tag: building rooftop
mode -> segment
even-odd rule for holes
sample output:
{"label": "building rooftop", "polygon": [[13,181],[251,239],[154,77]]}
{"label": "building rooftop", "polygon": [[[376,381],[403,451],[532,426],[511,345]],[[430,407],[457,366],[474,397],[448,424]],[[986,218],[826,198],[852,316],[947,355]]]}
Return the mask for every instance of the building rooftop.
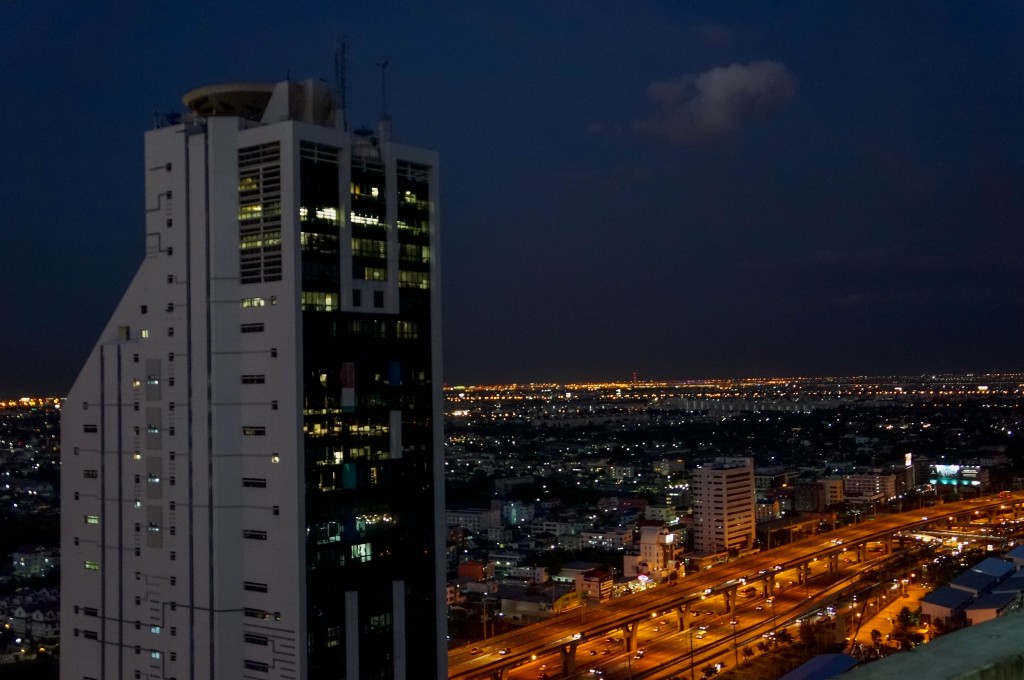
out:
{"label": "building rooftop", "polygon": [[990,557],[971,567],[972,571],[990,575],[1002,580],[1014,572],[1014,565],[1009,561],[997,558]]}
{"label": "building rooftop", "polygon": [[935,590],[922,597],[920,601],[954,610],[964,606],[972,599],[972,595],[967,591],[947,586]]}
{"label": "building rooftop", "polygon": [[1004,608],[1010,603],[1017,599],[1016,593],[993,593],[981,597],[964,608],[968,611],[972,610],[995,609],[999,610]]}
{"label": "building rooftop", "polygon": [[797,668],[781,677],[780,680],[824,680],[835,677],[844,673],[858,664],[858,659],[845,654],[822,654],[811,659]]}
{"label": "building rooftop", "polygon": [[950,586],[967,591],[974,591],[978,593],[985,592],[989,590],[996,585],[999,581],[997,577],[977,571],[969,570],[959,575],[950,581]]}
{"label": "building rooftop", "polygon": [[275,88],[274,83],[224,83],[197,88],[185,94],[182,99],[183,104],[194,113],[203,117],[218,116],[237,116],[254,120],[260,120]]}
{"label": "building rooftop", "polygon": [[926,678],[930,680],[974,680],[1024,677],[1024,617],[1018,612],[987,622],[981,626],[967,628],[938,638],[909,652],[896,654],[859,668],[854,676],[859,680],[905,680],[909,678]]}

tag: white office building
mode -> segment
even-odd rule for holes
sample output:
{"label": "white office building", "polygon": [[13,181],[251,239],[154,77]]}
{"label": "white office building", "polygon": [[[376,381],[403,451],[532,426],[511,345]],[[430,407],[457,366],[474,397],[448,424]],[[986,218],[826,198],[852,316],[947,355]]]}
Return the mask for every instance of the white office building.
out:
{"label": "white office building", "polygon": [[693,502],[694,534],[694,548],[698,553],[709,554],[719,553],[732,549],[741,550],[753,547],[755,539],[755,484],[752,458],[718,458],[692,471],[691,488]]}
{"label": "white office building", "polygon": [[320,81],[214,85],[184,95],[188,113],[145,136],[145,257],[64,403],[62,426],[61,680],[446,678],[444,551],[437,184],[437,154],[393,143],[386,120],[375,130],[348,131],[332,90]]}

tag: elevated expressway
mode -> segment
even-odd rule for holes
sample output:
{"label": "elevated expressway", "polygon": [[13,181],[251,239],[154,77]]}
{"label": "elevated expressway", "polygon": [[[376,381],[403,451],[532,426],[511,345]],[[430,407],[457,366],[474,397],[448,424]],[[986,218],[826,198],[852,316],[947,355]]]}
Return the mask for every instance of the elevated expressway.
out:
{"label": "elevated expressway", "polygon": [[1024,493],[1007,494],[954,502],[896,514],[883,515],[874,520],[842,528],[748,556],[680,579],[673,585],[662,585],[645,592],[612,600],[598,606],[586,607],[477,643],[477,653],[468,645],[449,651],[449,680],[506,679],[513,668],[545,658],[549,666],[561,668],[560,677],[573,676],[577,671],[576,649],[581,645],[615,635],[622,636],[627,660],[637,647],[637,634],[641,623],[660,617],[671,617],[670,625],[677,631],[687,632],[693,623],[691,612],[717,597],[727,614],[736,607],[738,591],[754,586],[767,598],[775,594],[777,577],[784,572],[792,572],[796,584],[804,584],[815,562],[815,575],[838,572],[842,564],[858,565],[868,560],[868,544],[880,544],[884,555],[901,539],[896,535],[944,525],[967,515],[985,514],[991,519],[1001,513],[1011,513],[1013,520],[1024,516]]}

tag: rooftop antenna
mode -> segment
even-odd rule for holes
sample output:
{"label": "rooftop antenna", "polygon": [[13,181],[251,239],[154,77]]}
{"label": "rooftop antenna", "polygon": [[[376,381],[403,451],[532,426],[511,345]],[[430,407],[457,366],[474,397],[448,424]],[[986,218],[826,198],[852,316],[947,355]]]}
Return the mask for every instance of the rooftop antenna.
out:
{"label": "rooftop antenna", "polygon": [[381,81],[382,103],[381,120],[388,120],[386,90],[386,70],[389,63],[388,59],[384,59],[376,64],[381,70]]}
{"label": "rooftop antenna", "polygon": [[345,41],[343,39],[336,44],[334,69],[335,71],[335,82],[338,100],[338,114],[340,118],[342,131],[347,131],[347,99],[346,76],[347,58]]}

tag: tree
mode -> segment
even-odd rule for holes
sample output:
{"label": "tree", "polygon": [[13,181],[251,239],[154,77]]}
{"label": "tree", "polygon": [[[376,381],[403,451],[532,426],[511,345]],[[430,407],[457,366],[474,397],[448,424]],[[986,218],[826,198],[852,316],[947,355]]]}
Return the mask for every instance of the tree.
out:
{"label": "tree", "polygon": [[897,625],[906,630],[912,627],[917,627],[920,623],[920,608],[913,612],[908,606],[903,606],[897,615]]}
{"label": "tree", "polygon": [[705,677],[710,677],[718,672],[714,665],[709,664],[709,665],[703,667],[702,671]]}
{"label": "tree", "polygon": [[745,645],[741,651],[744,659],[749,659],[754,656],[755,652],[749,645]]}
{"label": "tree", "polygon": [[784,644],[792,643],[793,638],[787,629],[784,628],[778,631],[777,636],[778,641]]}
{"label": "tree", "polygon": [[806,647],[810,648],[815,641],[815,632],[811,623],[810,622],[806,622],[798,628],[798,633],[801,643]]}
{"label": "tree", "polygon": [[870,632],[871,639],[874,646],[879,646],[882,638],[882,635],[880,631],[876,629],[872,629]]}

